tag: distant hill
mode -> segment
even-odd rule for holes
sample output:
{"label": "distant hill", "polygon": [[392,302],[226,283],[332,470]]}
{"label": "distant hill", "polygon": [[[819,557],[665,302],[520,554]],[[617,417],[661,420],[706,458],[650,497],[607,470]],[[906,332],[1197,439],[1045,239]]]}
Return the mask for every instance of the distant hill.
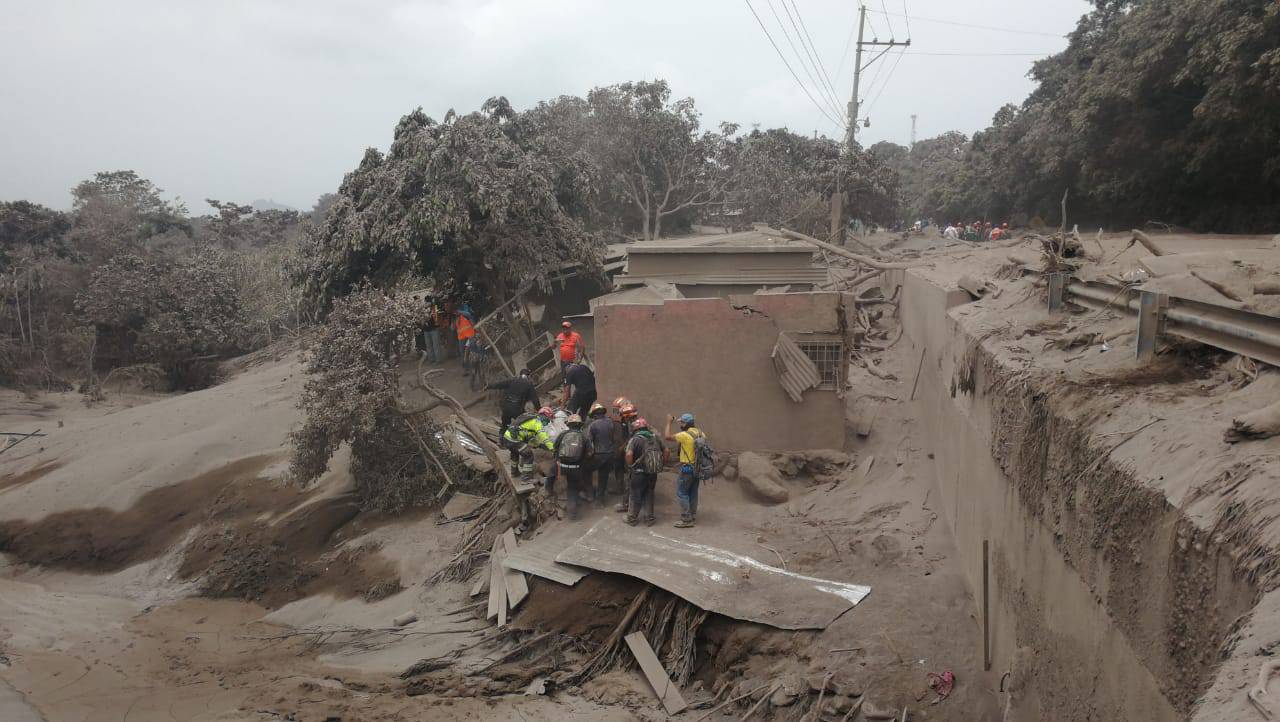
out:
{"label": "distant hill", "polygon": [[297,209],[287,205],[276,202],[271,199],[254,199],[251,204],[252,208],[256,211],[277,210],[281,210],[296,211]]}

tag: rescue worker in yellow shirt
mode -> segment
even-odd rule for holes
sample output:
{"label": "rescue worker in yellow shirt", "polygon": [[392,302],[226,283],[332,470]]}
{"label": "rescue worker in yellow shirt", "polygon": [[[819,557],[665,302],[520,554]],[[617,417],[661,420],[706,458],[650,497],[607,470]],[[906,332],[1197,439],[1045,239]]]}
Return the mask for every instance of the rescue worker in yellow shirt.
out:
{"label": "rescue worker in yellow shirt", "polygon": [[534,468],[533,450],[537,447],[552,451],[554,444],[544,429],[550,422],[554,414],[552,408],[543,406],[536,414],[526,414],[514,420],[503,433],[503,441],[511,456],[512,475],[527,479],[533,474]]}

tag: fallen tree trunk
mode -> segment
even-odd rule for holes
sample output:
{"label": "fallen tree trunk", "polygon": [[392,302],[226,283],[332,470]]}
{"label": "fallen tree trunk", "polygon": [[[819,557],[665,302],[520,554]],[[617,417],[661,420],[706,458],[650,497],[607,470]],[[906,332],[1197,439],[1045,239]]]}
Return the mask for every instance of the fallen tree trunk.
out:
{"label": "fallen tree trunk", "polygon": [[855,261],[866,266],[880,270],[893,270],[910,268],[914,264],[902,263],[889,263],[864,255],[851,252],[845,249],[798,232],[783,228],[780,232],[781,236],[810,243],[820,248]]}
{"label": "fallen tree trunk", "polygon": [[506,465],[500,457],[498,447],[491,442],[473,418],[467,412],[464,406],[451,396],[428,381],[430,376],[441,371],[435,370],[420,373],[420,385],[427,393],[440,400],[452,410],[480,446],[500,478],[506,483],[507,487],[513,494],[517,494],[517,489],[515,481]]}
{"label": "fallen tree trunk", "polygon": [[1144,246],[1153,256],[1162,256],[1169,255],[1169,252],[1158,245],[1145,233],[1137,229],[1132,229],[1133,240]]}

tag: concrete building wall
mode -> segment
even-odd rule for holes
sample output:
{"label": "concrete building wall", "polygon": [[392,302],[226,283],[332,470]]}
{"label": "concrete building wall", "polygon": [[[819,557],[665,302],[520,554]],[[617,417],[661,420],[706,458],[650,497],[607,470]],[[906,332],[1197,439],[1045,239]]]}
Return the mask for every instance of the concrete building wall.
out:
{"label": "concrete building wall", "polygon": [[725,450],[842,448],[845,440],[844,400],[833,391],[807,390],[802,403],[792,402],[780,386],[770,356],[780,331],[833,333],[839,330],[844,299],[839,293],[736,296],[732,299],[689,299],[668,301],[662,305],[613,305],[597,308],[594,335],[598,383],[601,399],[627,395],[651,423],[660,427],[669,414],[693,413],[717,447]]}
{"label": "concrete building wall", "polygon": [[745,269],[803,269],[812,267],[812,251],[802,250],[783,252],[695,252],[683,253],[676,251],[661,253],[628,253],[627,274],[635,276],[660,276],[685,273],[724,273]]}

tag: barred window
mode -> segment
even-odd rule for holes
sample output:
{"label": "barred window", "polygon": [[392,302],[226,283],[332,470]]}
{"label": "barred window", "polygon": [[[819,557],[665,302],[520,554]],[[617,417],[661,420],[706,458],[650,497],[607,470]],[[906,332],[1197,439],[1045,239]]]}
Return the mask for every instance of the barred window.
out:
{"label": "barred window", "polygon": [[807,340],[797,340],[797,345],[814,364],[818,371],[821,381],[815,388],[823,390],[839,390],[841,369],[843,368],[843,342],[838,340]]}

